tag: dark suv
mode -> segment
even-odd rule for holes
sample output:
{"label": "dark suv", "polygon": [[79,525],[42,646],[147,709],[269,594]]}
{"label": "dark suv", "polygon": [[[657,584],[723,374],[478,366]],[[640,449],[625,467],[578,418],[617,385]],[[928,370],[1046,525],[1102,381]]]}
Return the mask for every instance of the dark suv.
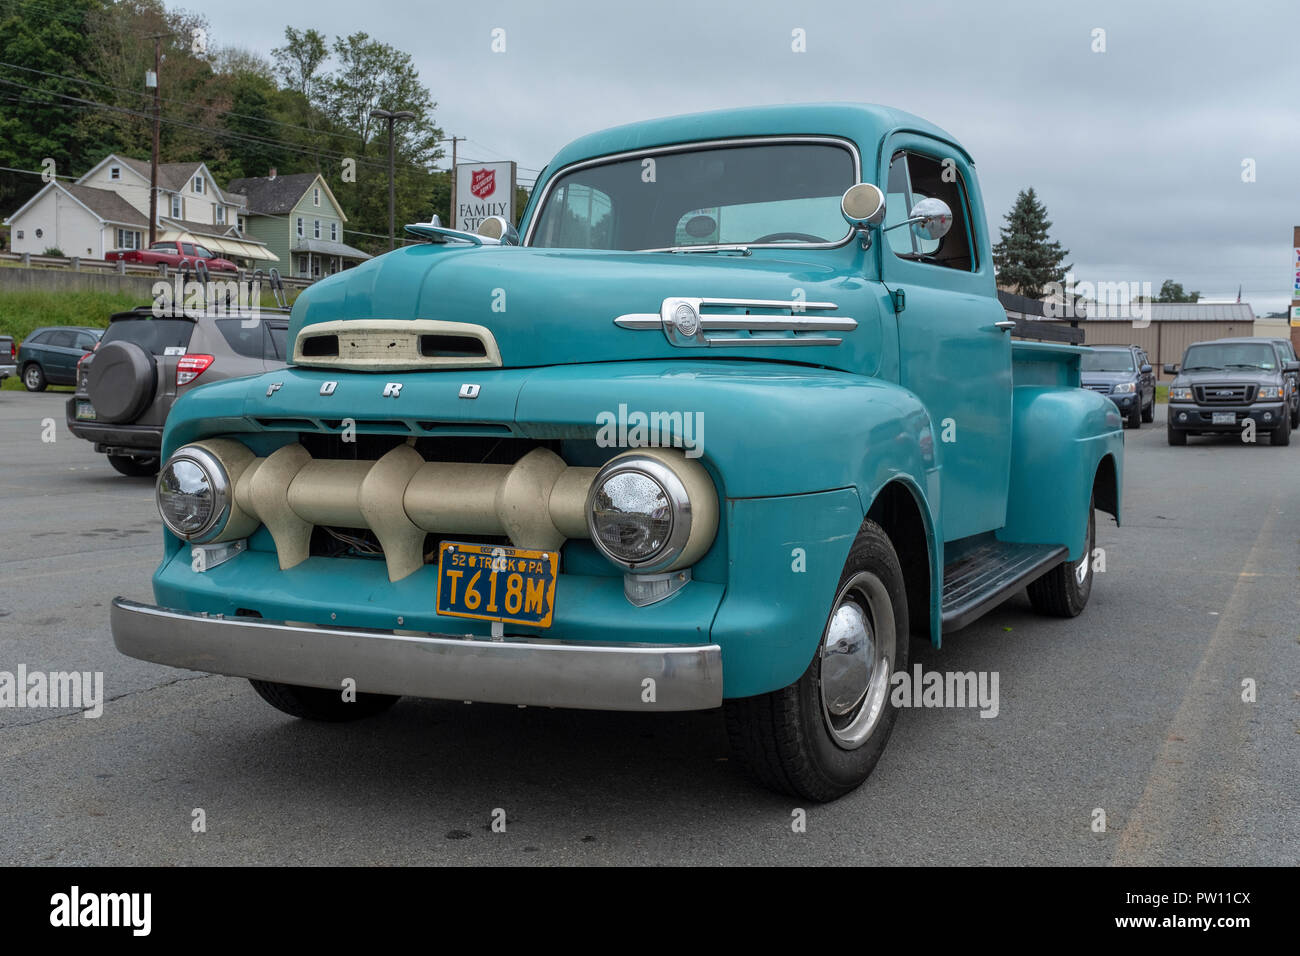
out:
{"label": "dark suv", "polygon": [[1273,445],[1289,445],[1292,425],[1289,373],[1300,371],[1300,363],[1286,360],[1276,342],[1267,339],[1231,338],[1194,344],[1187,349],[1181,366],[1165,365],[1165,372],[1177,375],[1170,385],[1167,424],[1169,445],[1185,445],[1189,434],[1240,433],[1245,419],[1252,419],[1258,431],[1268,433]]}
{"label": "dark suv", "polygon": [[1144,350],[1136,346],[1116,346],[1098,345],[1082,356],[1081,373],[1082,387],[1104,394],[1123,412],[1126,427],[1139,428],[1141,423],[1154,421],[1156,383],[1152,367]]}
{"label": "dark suv", "polygon": [[[1286,376],[1291,386],[1290,402],[1291,412],[1291,428],[1295,429],[1300,426],[1300,370],[1293,372],[1287,372]],[[1300,362],[1290,338],[1266,339],[1275,343],[1278,347],[1283,363]]]}
{"label": "dark suv", "polygon": [[78,369],[76,394],[66,403],[66,422],[72,434],[95,443],[95,451],[107,454],[110,464],[123,475],[134,477],[152,475],[158,472],[163,429],[169,409],[182,394],[205,383],[270,371],[286,364],[288,310],[263,308],[259,318],[217,315],[155,317],[148,306],[114,315],[94,352],[86,357]]}

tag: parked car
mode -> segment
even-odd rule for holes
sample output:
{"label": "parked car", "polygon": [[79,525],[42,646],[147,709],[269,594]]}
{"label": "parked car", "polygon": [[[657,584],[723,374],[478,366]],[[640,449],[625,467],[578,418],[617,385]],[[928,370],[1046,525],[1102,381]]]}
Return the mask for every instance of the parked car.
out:
{"label": "parked car", "polygon": [[135,249],[114,250],[105,255],[106,260],[115,261],[119,260],[138,264],[155,265],[163,263],[172,268],[193,267],[200,261],[204,262],[210,272],[238,272],[238,266],[232,261],[217,256],[202,245],[188,242],[170,241],[158,241],[145,250]]}
{"label": "parked car", "polygon": [[90,327],[43,327],[35,330],[24,339],[16,354],[16,361],[25,387],[32,392],[44,391],[48,385],[75,385],[78,363],[94,348],[104,330]]}
{"label": "parked car", "polygon": [[1227,338],[1190,345],[1185,353],[1181,365],[1165,365],[1165,372],[1177,375],[1170,385],[1167,425],[1168,444],[1184,446],[1189,435],[1242,432],[1245,420],[1254,420],[1256,431],[1269,435],[1271,444],[1283,446],[1290,444],[1292,421],[1288,375],[1300,371],[1300,363],[1285,359],[1277,343],[1270,339],[1247,338]]}
{"label": "parked car", "polygon": [[124,654],[173,666],[246,677],[270,704],[293,716],[337,721],[376,714],[401,696],[630,711],[723,708],[735,751],[763,783],[810,800],[831,800],[859,786],[879,759],[900,708],[892,677],[908,673],[910,633],[938,641],[1020,592],[1048,616],[1078,616],[1094,588],[1095,509],[1120,517],[1123,431],[1114,403],[1080,387],[1080,347],[1011,339],[1019,324],[998,304],[989,233],[973,161],[953,137],[918,117],[882,107],[841,104],[742,109],[635,124],[576,140],[546,166],[516,234],[505,220],[488,218],[474,235],[427,222],[406,229],[427,239],[316,283],[293,304],[290,368],[204,387],[177,402],[167,423],[156,495],[166,529],[153,606],[118,598],[111,609],[114,640]]}
{"label": "parked car", "polygon": [[1140,428],[1140,422],[1154,422],[1155,398],[1155,377],[1145,351],[1136,346],[1103,346],[1094,346],[1081,358],[1081,378],[1083,387],[1108,396],[1120,410],[1124,417],[1126,427]]}
{"label": "parked car", "polygon": [[[1300,427],[1300,371],[1285,372],[1290,388],[1291,426],[1293,430]],[[1283,363],[1297,363],[1297,368],[1300,368],[1300,358],[1298,358],[1292,342],[1289,338],[1278,338],[1269,340],[1277,344]]]}
{"label": "parked car", "polygon": [[5,335],[0,335],[0,382],[7,378],[17,374],[16,346],[12,337]]}
{"label": "parked car", "polygon": [[107,455],[110,464],[123,475],[135,477],[157,474],[164,424],[176,399],[201,385],[282,367],[286,358],[287,310],[263,309],[260,318],[216,315],[154,317],[151,306],[113,315],[96,351],[83,362],[78,375],[76,393],[66,403],[66,422],[72,434],[94,443],[96,451]]}

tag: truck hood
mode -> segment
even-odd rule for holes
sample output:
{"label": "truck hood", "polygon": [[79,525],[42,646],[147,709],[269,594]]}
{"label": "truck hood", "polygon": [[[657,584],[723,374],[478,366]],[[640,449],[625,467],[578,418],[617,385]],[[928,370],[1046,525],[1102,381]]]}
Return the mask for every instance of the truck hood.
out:
{"label": "truck hood", "polygon": [[[505,368],[637,359],[725,357],[795,362],[871,373],[876,370],[881,349],[881,301],[887,294],[879,283],[868,281],[843,250],[760,250],[749,256],[709,253],[688,254],[546,249],[505,246],[430,243],[406,247],[329,278],[305,290],[294,304],[289,332],[291,342],[314,324],[352,320],[432,320],[477,324],[492,331]],[[836,303],[837,309],[814,314],[855,318],[858,328],[840,335],[840,345],[683,348],[670,344],[661,328],[629,329],[613,324],[620,315],[659,313],[665,297],[731,298]],[[729,310],[744,316],[744,308]]]}
{"label": "truck hood", "polygon": [[1190,387],[1195,385],[1216,384],[1263,384],[1272,385],[1281,384],[1281,370],[1265,370],[1228,369],[1221,371],[1210,370],[1189,372],[1180,372],[1170,386]]}

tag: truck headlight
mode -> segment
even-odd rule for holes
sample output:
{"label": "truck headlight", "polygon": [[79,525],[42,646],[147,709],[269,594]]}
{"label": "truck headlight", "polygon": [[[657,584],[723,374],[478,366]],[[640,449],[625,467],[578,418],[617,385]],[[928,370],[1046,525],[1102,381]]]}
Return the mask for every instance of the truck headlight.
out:
{"label": "truck headlight", "polygon": [[1136,388],[1135,384],[1130,382],[1131,383],[1121,383],[1114,386],[1113,393],[1118,394],[1131,394],[1135,392]]}
{"label": "truck headlight", "polygon": [[230,512],[231,494],[229,477],[218,459],[204,448],[192,445],[182,447],[168,460],[160,472],[156,487],[156,499],[159,512],[168,529],[178,536],[188,541],[204,543],[218,534]]}
{"label": "truck headlight", "polygon": [[1284,396],[1284,388],[1281,386],[1263,386],[1259,388],[1256,397],[1256,401],[1275,400],[1281,400]]}
{"label": "truck headlight", "polygon": [[1174,387],[1169,390],[1169,399],[1172,401],[1193,401],[1193,393],[1191,387]]}
{"label": "truck headlight", "polygon": [[587,522],[592,542],[611,562],[625,569],[642,573],[672,570],[690,565],[705,553],[715,537],[718,511],[716,491],[702,466],[678,453],[645,450],[623,454],[609,461],[594,477],[587,498]]}

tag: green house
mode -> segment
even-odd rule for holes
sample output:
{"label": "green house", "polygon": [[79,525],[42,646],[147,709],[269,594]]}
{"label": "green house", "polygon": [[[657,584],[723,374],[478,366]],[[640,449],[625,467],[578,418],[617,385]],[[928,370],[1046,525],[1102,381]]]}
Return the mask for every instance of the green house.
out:
{"label": "green house", "polygon": [[[232,180],[225,191],[245,196],[246,203],[239,222],[240,232],[258,239],[280,259],[278,267],[283,275],[304,278],[318,278],[340,272],[372,257],[343,242],[344,227],[348,220],[332,191],[319,173],[304,173],[279,176],[274,168],[267,177],[249,177]],[[259,263],[264,269],[274,263]]]}

